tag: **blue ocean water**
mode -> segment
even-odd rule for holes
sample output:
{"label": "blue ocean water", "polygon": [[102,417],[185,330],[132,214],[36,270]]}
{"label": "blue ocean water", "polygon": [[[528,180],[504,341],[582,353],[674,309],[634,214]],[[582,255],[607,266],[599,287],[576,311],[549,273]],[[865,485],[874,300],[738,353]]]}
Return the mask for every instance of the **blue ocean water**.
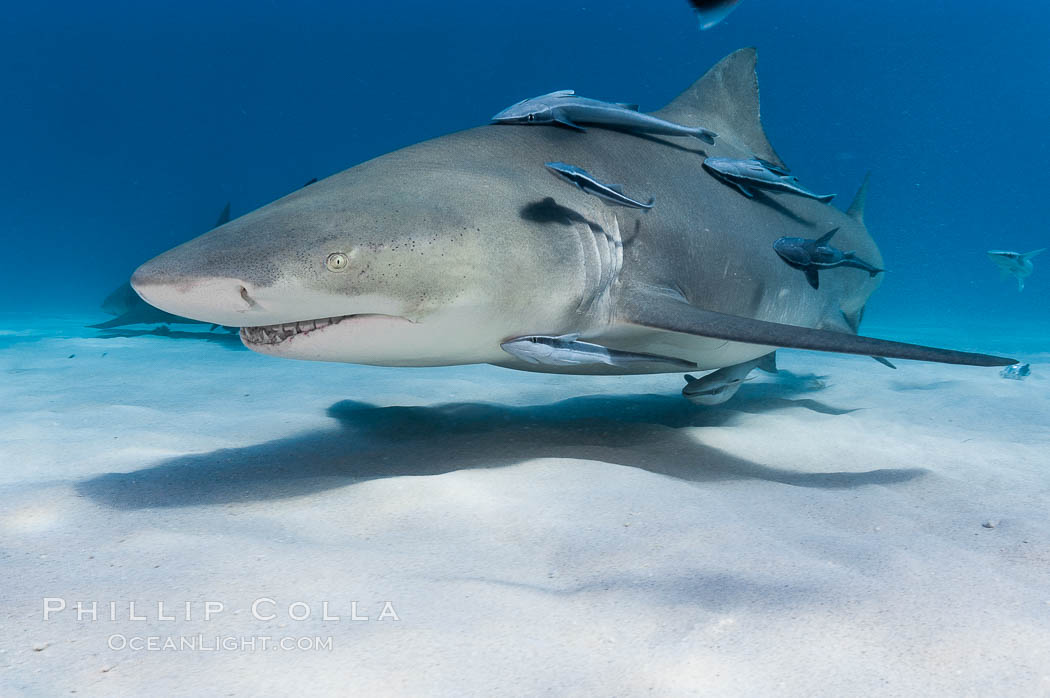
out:
{"label": "blue ocean water", "polygon": [[1050,106],[1050,63],[1046,55],[1050,8],[1043,4],[887,0],[879,3],[744,1],[726,22],[700,33],[687,2],[563,2],[351,3],[270,1],[263,3],[40,2],[11,4],[0,27],[1,132],[4,140],[0,193],[5,254],[0,257],[0,311],[93,311],[104,296],[145,259],[208,229],[226,200],[238,216],[302,185],[396,148],[482,123],[494,112],[519,98],[561,88],[656,109],[672,98],[727,53],[746,45],[759,47],[764,122],[771,141],[805,184],[818,191],[836,191],[845,207],[868,168],[874,173],[866,221],[891,270],[869,306],[869,323],[979,328],[991,324],[1045,329],[1050,318],[1050,256],[1039,260],[1024,292],[1000,278],[983,253],[991,247],[1025,251],[1050,244],[1046,119]]}

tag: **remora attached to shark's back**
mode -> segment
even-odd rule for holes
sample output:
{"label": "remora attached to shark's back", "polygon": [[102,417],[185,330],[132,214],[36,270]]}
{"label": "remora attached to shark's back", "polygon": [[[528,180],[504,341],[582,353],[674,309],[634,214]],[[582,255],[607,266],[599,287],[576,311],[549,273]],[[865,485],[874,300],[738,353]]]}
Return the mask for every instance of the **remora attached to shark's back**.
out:
{"label": "remora attached to shark's back", "polygon": [[[838,227],[837,242],[880,268],[883,260],[862,222],[863,195],[846,214],[811,199],[784,196],[775,207],[747,199],[703,172],[699,146],[712,156],[759,159],[783,169],[759,122],[754,49],[743,49],[726,58],[655,116],[674,123],[703,124],[720,134],[713,147],[686,136],[644,136],[597,126],[582,132],[554,128],[484,126],[408,147],[329,177],[155,258],[137,270],[132,284],[148,301],[170,312],[243,328],[242,339],[250,349],[275,356],[398,366],[490,363],[526,370],[600,374],[669,372],[667,363],[563,366],[533,365],[502,351],[500,344],[514,337],[578,335],[584,341],[620,351],[678,359],[706,370],[740,364],[785,347],[977,365],[1004,365],[1013,360],[854,336],[851,330],[881,278],[862,274],[830,274],[817,291],[777,256],[772,243],[783,235],[810,238],[815,231]],[[661,203],[649,212],[613,206],[549,177],[543,162],[582,162],[629,190],[645,191]]]}

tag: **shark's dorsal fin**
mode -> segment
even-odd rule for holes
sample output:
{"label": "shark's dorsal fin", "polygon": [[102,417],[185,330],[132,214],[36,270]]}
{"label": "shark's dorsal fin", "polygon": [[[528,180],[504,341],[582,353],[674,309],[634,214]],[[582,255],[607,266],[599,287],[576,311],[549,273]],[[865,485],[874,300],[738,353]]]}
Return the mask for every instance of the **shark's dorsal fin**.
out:
{"label": "shark's dorsal fin", "polygon": [[846,213],[860,224],[864,225],[864,214],[871,174],[870,169],[866,174],[863,181]]}
{"label": "shark's dorsal fin", "polygon": [[786,167],[767,139],[760,120],[758,80],[755,71],[757,52],[755,48],[743,48],[727,56],[684,92],[654,115],[660,118],[689,126],[702,126],[719,134],[719,142],[728,142],[777,167]]}
{"label": "shark's dorsal fin", "polygon": [[231,220],[231,205],[228,201],[225,206],[221,212],[218,218],[214,227],[218,227],[223,225]]}

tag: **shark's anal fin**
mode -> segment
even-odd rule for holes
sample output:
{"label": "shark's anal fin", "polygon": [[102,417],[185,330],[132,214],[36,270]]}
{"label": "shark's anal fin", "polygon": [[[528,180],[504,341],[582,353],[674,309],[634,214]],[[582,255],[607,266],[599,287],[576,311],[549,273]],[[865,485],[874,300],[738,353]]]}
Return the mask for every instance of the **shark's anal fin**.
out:
{"label": "shark's anal fin", "polygon": [[700,309],[682,300],[650,290],[630,288],[625,290],[619,304],[619,321],[655,329],[776,348],[789,348],[977,366],[1003,366],[1017,363],[1014,359],[982,354],[963,352],[904,343],[758,320]]}

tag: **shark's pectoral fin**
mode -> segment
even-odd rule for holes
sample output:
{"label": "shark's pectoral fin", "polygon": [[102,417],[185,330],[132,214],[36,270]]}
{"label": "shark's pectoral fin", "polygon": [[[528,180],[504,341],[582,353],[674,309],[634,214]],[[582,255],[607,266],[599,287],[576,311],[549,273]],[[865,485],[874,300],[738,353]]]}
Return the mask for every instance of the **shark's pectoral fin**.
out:
{"label": "shark's pectoral fin", "polygon": [[819,289],[819,279],[818,270],[813,268],[808,268],[803,271],[810,286],[815,289]]}
{"label": "shark's pectoral fin", "polygon": [[891,369],[895,369],[897,368],[894,364],[884,357],[880,356],[873,355],[871,358],[883,365]]}
{"label": "shark's pectoral fin", "polygon": [[618,321],[660,330],[775,348],[790,348],[819,351],[980,366],[1003,366],[1017,363],[1014,359],[942,349],[758,320],[701,309],[671,295],[644,289],[626,289],[619,302]]}

